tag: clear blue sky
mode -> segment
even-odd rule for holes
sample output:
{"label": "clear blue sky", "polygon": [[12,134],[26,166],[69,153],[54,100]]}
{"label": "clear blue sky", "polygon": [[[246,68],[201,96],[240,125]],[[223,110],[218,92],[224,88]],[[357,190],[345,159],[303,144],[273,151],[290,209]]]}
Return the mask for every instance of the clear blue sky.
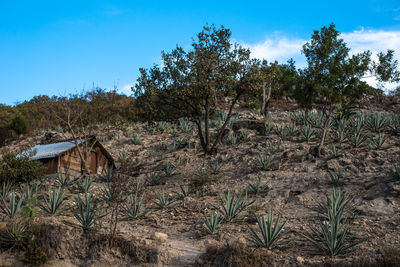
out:
{"label": "clear blue sky", "polygon": [[[395,34],[393,44],[397,44],[400,33],[400,4],[399,0],[377,1],[219,1],[55,1],[10,1],[0,0],[0,102],[11,105],[41,94],[54,95],[64,95],[90,88],[94,84],[104,88],[112,88],[116,86],[121,90],[136,81],[139,67],[149,67],[160,60],[160,51],[171,50],[178,43],[187,47],[206,22],[226,26],[232,30],[234,39],[243,43],[253,45],[261,44],[269,38],[282,38],[292,40],[307,40],[313,31],[334,21],[341,32],[350,33],[364,28],[375,32],[390,32]],[[280,50],[279,44],[273,48]]]}

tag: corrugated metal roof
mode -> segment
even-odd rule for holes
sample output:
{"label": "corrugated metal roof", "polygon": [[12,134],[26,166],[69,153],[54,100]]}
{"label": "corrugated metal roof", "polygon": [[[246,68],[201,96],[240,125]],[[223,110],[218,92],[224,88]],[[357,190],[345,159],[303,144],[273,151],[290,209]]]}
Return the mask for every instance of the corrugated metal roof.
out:
{"label": "corrugated metal roof", "polygon": [[[53,158],[69,150],[74,147],[75,147],[75,145],[74,141],[64,141],[66,142],[52,143],[54,144],[37,145],[34,147],[22,153],[26,153],[29,154],[34,153],[30,160],[36,160],[49,158]],[[78,140],[78,144],[80,144],[80,140]]]}

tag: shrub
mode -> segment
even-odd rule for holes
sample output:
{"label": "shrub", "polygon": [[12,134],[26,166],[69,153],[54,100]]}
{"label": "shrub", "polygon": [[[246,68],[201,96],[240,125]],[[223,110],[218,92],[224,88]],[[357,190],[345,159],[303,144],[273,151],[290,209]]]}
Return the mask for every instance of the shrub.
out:
{"label": "shrub", "polygon": [[261,237],[253,230],[249,226],[249,232],[251,236],[251,242],[257,247],[261,247],[265,248],[269,250],[274,248],[279,245],[284,233],[283,228],[286,223],[286,220],[279,226],[280,218],[280,214],[274,223],[273,217],[273,213],[270,209],[268,212],[267,223],[265,220],[264,216],[258,217],[257,222],[259,228],[261,232]]}
{"label": "shrub", "polygon": [[207,170],[199,170],[192,176],[189,184],[188,187],[189,192],[194,193],[204,194],[206,190],[206,186],[210,184],[212,182],[212,178],[210,174]]}
{"label": "shrub", "polygon": [[26,120],[25,117],[19,114],[16,114],[9,124],[9,128],[19,135],[24,134],[27,132],[28,125]]}
{"label": "shrub", "polygon": [[28,242],[27,246],[26,246],[24,255],[23,262],[30,264],[36,265],[40,265],[44,264],[48,261],[49,257],[48,247],[41,245],[36,241],[34,240],[29,242]]}
{"label": "shrub", "polygon": [[32,181],[40,179],[42,176],[43,170],[43,166],[40,161],[30,160],[30,158],[34,152],[30,151],[31,152],[16,154],[17,153],[6,152],[2,155],[3,157],[3,161],[0,165],[0,183],[8,181],[14,184],[24,183],[28,183]]}

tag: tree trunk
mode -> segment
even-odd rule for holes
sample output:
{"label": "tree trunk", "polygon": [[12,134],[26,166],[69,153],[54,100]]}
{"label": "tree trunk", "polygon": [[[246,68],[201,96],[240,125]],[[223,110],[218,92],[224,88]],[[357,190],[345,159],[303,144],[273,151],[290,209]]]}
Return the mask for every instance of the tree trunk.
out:
{"label": "tree trunk", "polygon": [[268,107],[271,96],[272,86],[272,84],[270,84],[268,90],[268,94],[266,94],[265,90],[266,88],[263,89],[263,100],[261,110],[261,114],[265,117],[268,113]]}
{"label": "tree trunk", "polygon": [[323,131],[322,135],[318,148],[317,152],[318,157],[321,157],[321,152],[324,146],[325,141],[327,133],[327,127],[329,122],[330,116],[331,115],[328,115],[325,108],[324,109],[325,120],[323,126]]}

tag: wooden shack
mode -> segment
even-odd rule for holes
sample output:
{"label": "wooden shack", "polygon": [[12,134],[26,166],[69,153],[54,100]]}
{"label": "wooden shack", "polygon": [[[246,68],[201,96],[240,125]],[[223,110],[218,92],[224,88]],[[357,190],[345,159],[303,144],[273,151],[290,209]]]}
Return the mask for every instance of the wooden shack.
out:
{"label": "wooden shack", "polygon": [[[73,140],[64,141],[37,145],[31,149],[33,156],[31,156],[31,160],[40,160],[43,164],[45,168],[45,175],[55,177],[61,172],[64,174],[68,172],[73,177],[81,176],[81,161],[75,141]],[[99,141],[92,137],[89,142],[95,142],[89,158],[90,166],[89,165],[90,174],[101,174],[106,168],[115,167],[114,161],[112,157],[102,145]]]}

